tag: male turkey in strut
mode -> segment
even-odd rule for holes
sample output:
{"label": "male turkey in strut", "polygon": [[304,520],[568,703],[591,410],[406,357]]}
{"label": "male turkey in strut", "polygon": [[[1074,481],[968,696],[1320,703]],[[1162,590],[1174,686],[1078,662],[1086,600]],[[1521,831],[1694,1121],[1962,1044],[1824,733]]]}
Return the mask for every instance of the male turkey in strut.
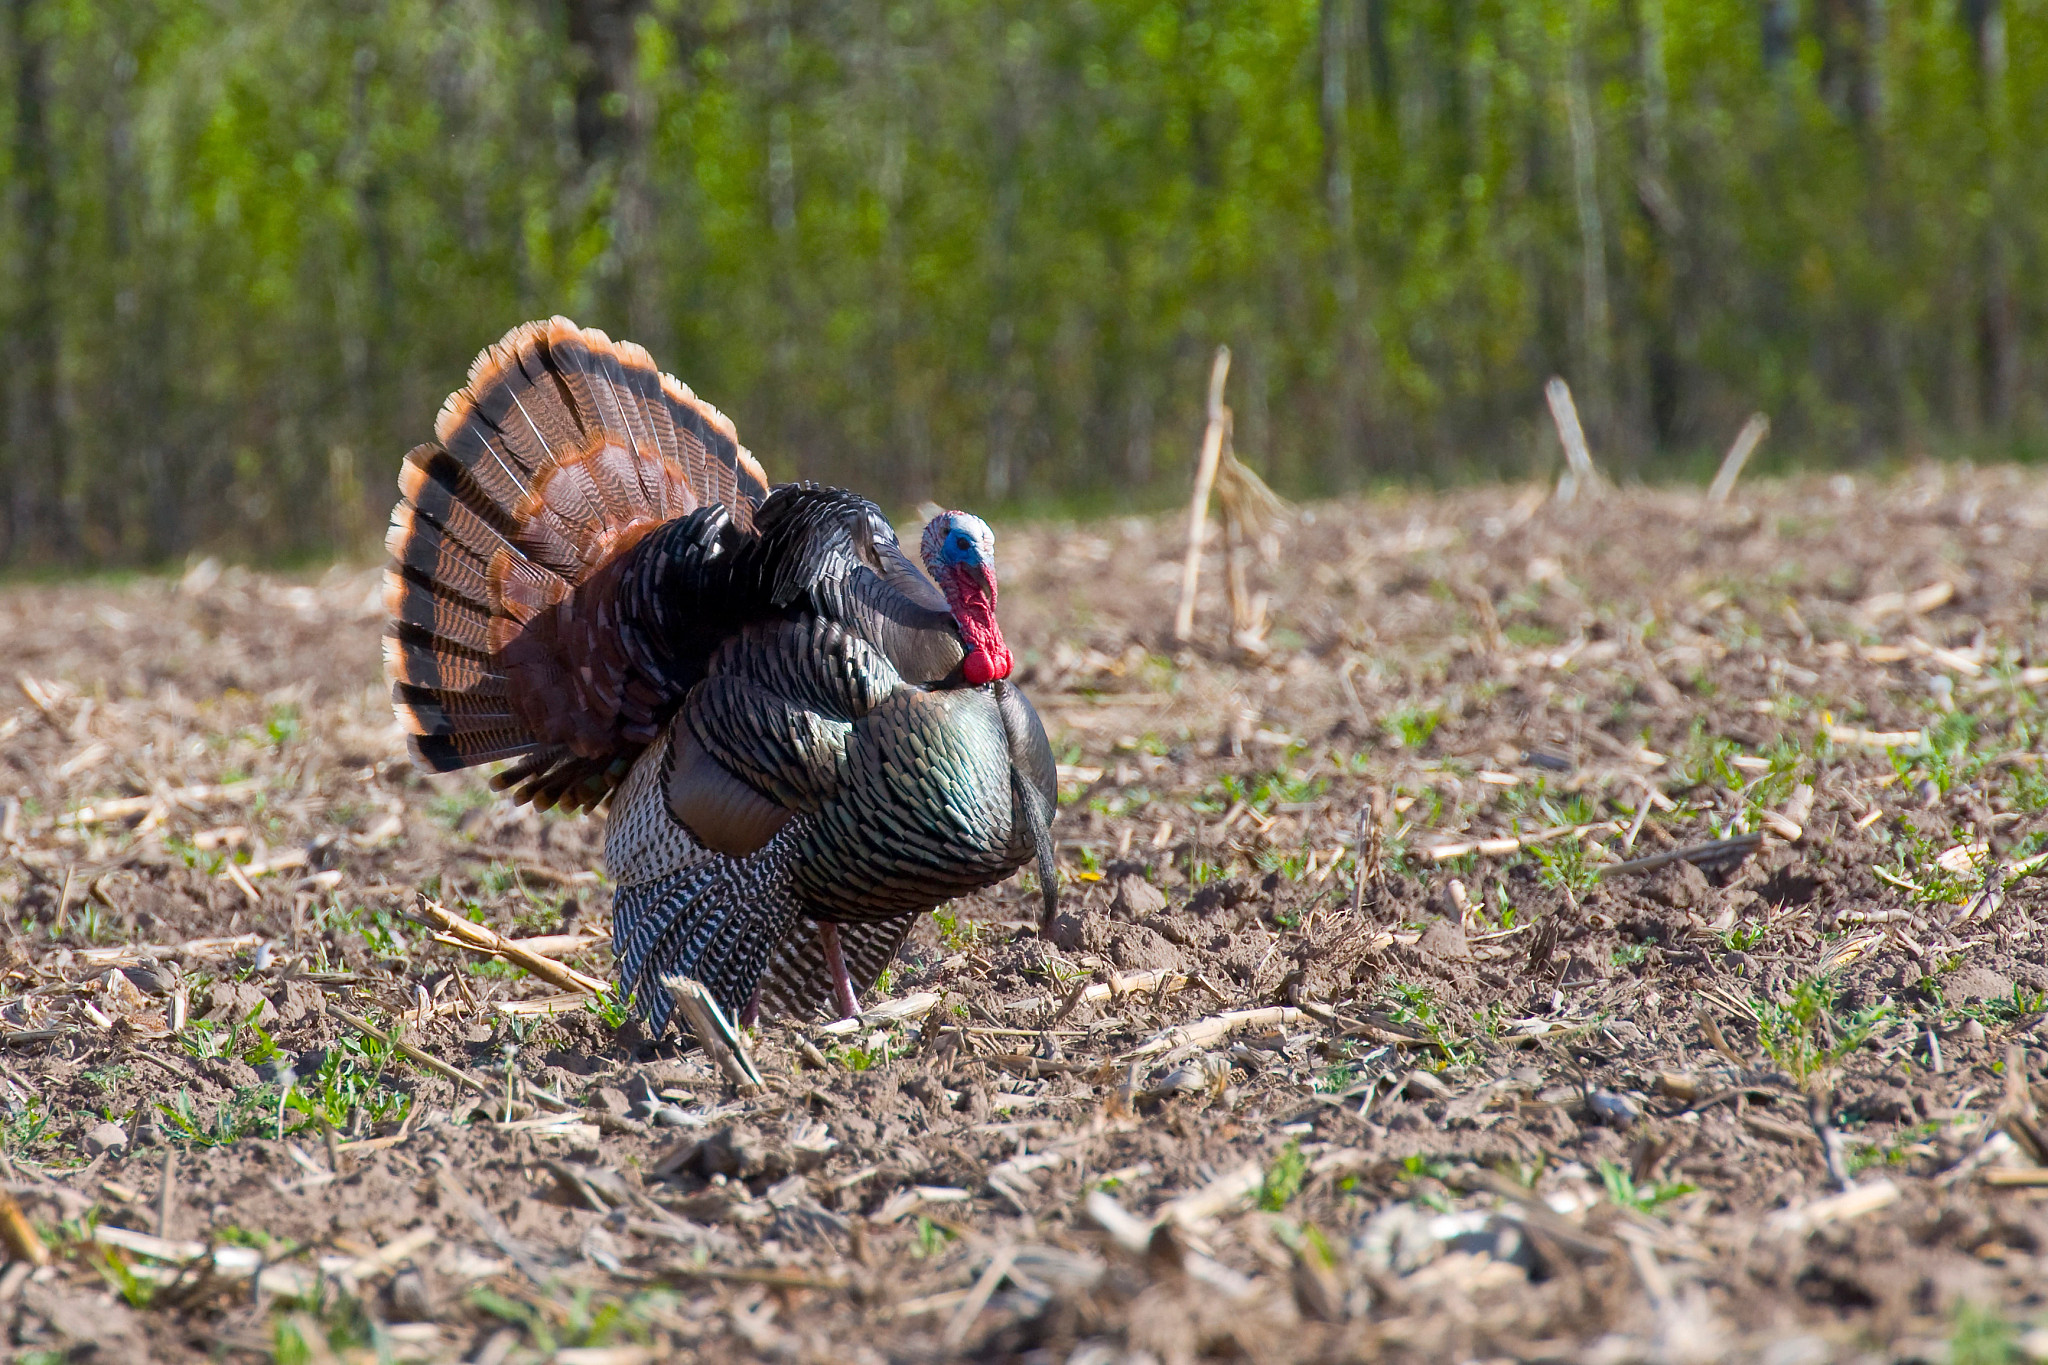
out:
{"label": "male turkey in strut", "polygon": [[727,418],[655,366],[645,350],[559,318],[521,325],[483,353],[439,414],[434,439],[407,454],[388,538],[386,673],[416,761],[433,772],[516,758],[492,784],[542,808],[588,809],[609,798],[605,859],[614,884],[613,935],[622,980],[659,1035],[672,1008],[664,977],[695,977],[734,1015],[766,1003],[804,1017],[828,1003],[845,1016],[893,957],[918,914],[1004,878],[1035,856],[1049,917],[1058,884],[1048,826],[1055,807],[1055,767],[1036,712],[1007,678],[1012,660],[997,622],[992,533],[977,517],[947,511],[924,529],[921,576],[876,505],[852,493],[799,482],[771,487]]}

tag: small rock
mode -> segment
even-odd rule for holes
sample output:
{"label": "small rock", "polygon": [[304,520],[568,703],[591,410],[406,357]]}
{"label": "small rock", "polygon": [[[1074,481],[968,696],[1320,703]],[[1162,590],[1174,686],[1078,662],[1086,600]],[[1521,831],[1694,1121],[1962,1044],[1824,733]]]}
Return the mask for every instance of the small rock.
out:
{"label": "small rock", "polygon": [[626,1115],[629,1111],[629,1101],[625,1092],[616,1086],[599,1086],[595,1092],[595,1098],[599,1107],[605,1112],[616,1115]]}
{"label": "small rock", "polygon": [[1161,913],[1166,908],[1166,899],[1163,893],[1142,877],[1126,876],[1119,879],[1111,904],[1112,911],[1122,918],[1134,920]]}
{"label": "small rock", "polygon": [[121,971],[136,988],[146,994],[159,995],[167,993],[172,987],[175,969],[165,967],[152,957],[144,957],[134,964],[121,967]]}
{"label": "small rock", "polygon": [[408,1268],[401,1271],[392,1278],[389,1290],[392,1320],[399,1322],[430,1322],[434,1316],[431,1298],[425,1279],[418,1269]]}
{"label": "small rock", "polygon": [[1617,1127],[1629,1127],[1641,1118],[1641,1110],[1634,1100],[1627,1095],[1602,1088],[1595,1088],[1587,1096],[1588,1107],[1599,1121]]}
{"label": "small rock", "polygon": [[101,1123],[88,1131],[83,1140],[83,1146],[88,1156],[97,1157],[107,1153],[125,1150],[129,1141],[127,1133],[121,1125],[109,1121]]}
{"label": "small rock", "polygon": [[653,1124],[660,1127],[681,1127],[688,1126],[689,1120],[685,1112],[677,1106],[664,1104],[651,1107],[650,1117]]}

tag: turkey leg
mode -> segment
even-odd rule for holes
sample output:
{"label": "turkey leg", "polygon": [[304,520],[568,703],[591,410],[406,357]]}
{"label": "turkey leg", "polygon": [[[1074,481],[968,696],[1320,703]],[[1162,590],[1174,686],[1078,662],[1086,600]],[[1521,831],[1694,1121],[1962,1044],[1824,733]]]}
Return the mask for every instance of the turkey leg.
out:
{"label": "turkey leg", "polygon": [[841,1018],[857,1018],[858,1010],[854,989],[846,967],[837,925],[831,922],[820,921],[818,925],[821,946],[831,974],[835,1001]]}

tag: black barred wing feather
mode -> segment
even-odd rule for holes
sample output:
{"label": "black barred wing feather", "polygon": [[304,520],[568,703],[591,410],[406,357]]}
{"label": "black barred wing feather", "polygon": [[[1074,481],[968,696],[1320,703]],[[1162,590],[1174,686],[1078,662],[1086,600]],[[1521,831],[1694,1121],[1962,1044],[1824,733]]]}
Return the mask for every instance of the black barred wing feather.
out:
{"label": "black barred wing feather", "polygon": [[[763,1008],[797,1019],[814,1019],[824,1014],[834,998],[835,988],[820,937],[815,930],[799,921],[794,931],[784,936],[772,952],[760,984]],[[842,954],[851,982],[857,992],[872,990],[883,971],[890,966],[919,917],[913,912],[878,921],[844,923],[839,929]]]}

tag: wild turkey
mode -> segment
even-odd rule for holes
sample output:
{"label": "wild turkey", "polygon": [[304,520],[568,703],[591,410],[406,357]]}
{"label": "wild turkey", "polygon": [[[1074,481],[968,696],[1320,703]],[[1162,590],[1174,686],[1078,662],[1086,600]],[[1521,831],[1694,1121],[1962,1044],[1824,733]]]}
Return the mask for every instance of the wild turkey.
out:
{"label": "wild turkey", "polygon": [[656,367],[643,349],[559,318],[521,325],[482,353],[439,415],[434,439],[407,454],[388,538],[386,674],[416,762],[437,773],[510,758],[492,784],[540,807],[609,808],[605,847],[622,992],[633,991],[658,1036],[671,1008],[662,977],[696,977],[730,1014],[767,1004],[804,1016],[829,1002],[845,1015],[893,957],[918,914],[1001,879],[1035,856],[1049,917],[1057,885],[1048,825],[1055,807],[1055,772],[1044,731],[1024,694],[1006,680],[1013,662],[997,622],[992,533],[977,517],[947,511],[925,527],[920,553],[938,588],[909,561],[877,505],[852,493],[802,482],[771,487],[727,418]]}

